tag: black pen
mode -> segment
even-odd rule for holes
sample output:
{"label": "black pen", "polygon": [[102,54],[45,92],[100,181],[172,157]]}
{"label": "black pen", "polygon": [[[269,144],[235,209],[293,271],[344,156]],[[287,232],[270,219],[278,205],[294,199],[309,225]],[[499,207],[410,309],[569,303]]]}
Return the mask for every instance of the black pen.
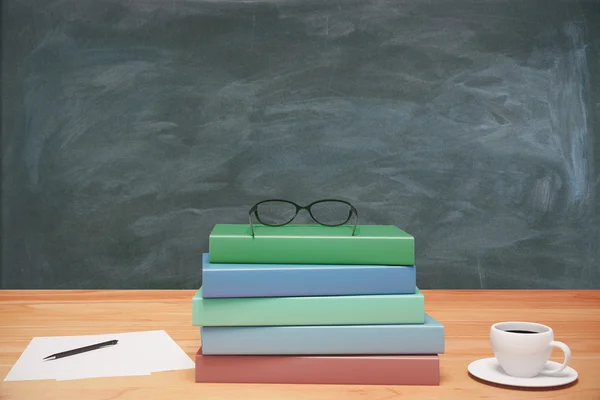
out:
{"label": "black pen", "polygon": [[44,360],[52,360],[69,356],[102,348],[108,346],[114,345],[118,343],[118,340],[112,340],[104,342],[95,344],[58,353],[45,357]]}

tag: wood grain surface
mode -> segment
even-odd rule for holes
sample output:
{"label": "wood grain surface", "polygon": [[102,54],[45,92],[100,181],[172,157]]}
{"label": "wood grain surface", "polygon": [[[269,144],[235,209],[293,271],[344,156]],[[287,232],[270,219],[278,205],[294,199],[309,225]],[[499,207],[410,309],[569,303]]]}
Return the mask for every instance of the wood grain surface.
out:
{"label": "wood grain surface", "polygon": [[[600,399],[600,291],[436,290],[424,290],[426,311],[446,326],[446,353],[441,356],[441,386],[435,387],[386,386],[196,384],[193,370],[154,373],[150,376],[88,379],[72,381],[32,381],[0,383],[0,399],[24,399],[31,400],[54,399],[67,400],[71,399],[102,400],[164,399],[325,400],[342,399],[347,400],[440,399]],[[194,291],[0,291],[0,376],[3,380],[30,340],[36,336],[97,334],[142,330],[165,329],[192,359],[199,346],[199,328],[191,325],[191,301]],[[570,365],[578,371],[579,379],[575,384],[552,390],[521,390],[482,383],[469,376],[467,366],[472,360],[493,355],[489,343],[490,324],[504,320],[524,320],[548,324],[555,330],[556,340],[564,341],[571,347],[573,355]],[[556,350],[550,359],[561,362],[562,354]]]}

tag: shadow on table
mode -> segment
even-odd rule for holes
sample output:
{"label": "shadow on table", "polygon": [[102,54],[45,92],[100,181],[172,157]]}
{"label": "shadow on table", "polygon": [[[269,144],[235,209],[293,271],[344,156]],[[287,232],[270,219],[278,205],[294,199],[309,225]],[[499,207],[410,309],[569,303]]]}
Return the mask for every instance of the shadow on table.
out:
{"label": "shadow on table", "polygon": [[571,387],[575,386],[578,382],[579,378],[572,382],[567,384],[550,387],[520,387],[516,386],[499,384],[487,381],[479,378],[475,376],[468,372],[469,377],[470,377],[477,382],[493,387],[504,389],[507,389],[515,391],[534,391],[532,392],[541,391],[553,391],[564,390]]}

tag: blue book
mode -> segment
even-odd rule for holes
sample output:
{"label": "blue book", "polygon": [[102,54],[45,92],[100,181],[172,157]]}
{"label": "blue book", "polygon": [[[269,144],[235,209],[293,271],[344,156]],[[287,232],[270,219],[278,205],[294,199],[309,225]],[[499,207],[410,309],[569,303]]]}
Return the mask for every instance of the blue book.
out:
{"label": "blue book", "polygon": [[203,254],[202,275],[203,298],[270,297],[352,295],[399,294],[414,294],[416,290],[416,266],[380,265],[338,265],[316,264],[257,264],[209,263],[209,253]]}
{"label": "blue book", "polygon": [[445,350],[445,333],[444,326],[426,313],[424,324],[366,325],[285,326],[256,326],[214,327],[202,326],[200,330],[202,354],[209,355],[379,355],[443,354]]}

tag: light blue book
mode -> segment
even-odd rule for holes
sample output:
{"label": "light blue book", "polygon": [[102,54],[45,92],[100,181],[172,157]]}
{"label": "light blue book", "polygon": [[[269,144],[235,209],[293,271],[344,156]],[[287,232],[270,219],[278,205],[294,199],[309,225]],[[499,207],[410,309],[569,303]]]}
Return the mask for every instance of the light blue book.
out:
{"label": "light blue book", "polygon": [[207,327],[200,327],[202,354],[209,355],[338,355],[342,354],[363,355],[378,355],[442,354],[445,350],[445,334],[444,325],[425,313],[425,324],[370,325],[287,326]]}
{"label": "light blue book", "polygon": [[375,294],[414,294],[416,290],[416,266],[378,265],[337,265],[315,264],[259,264],[209,263],[209,253],[204,253],[202,261],[202,285],[204,298],[268,297],[348,295]]}

